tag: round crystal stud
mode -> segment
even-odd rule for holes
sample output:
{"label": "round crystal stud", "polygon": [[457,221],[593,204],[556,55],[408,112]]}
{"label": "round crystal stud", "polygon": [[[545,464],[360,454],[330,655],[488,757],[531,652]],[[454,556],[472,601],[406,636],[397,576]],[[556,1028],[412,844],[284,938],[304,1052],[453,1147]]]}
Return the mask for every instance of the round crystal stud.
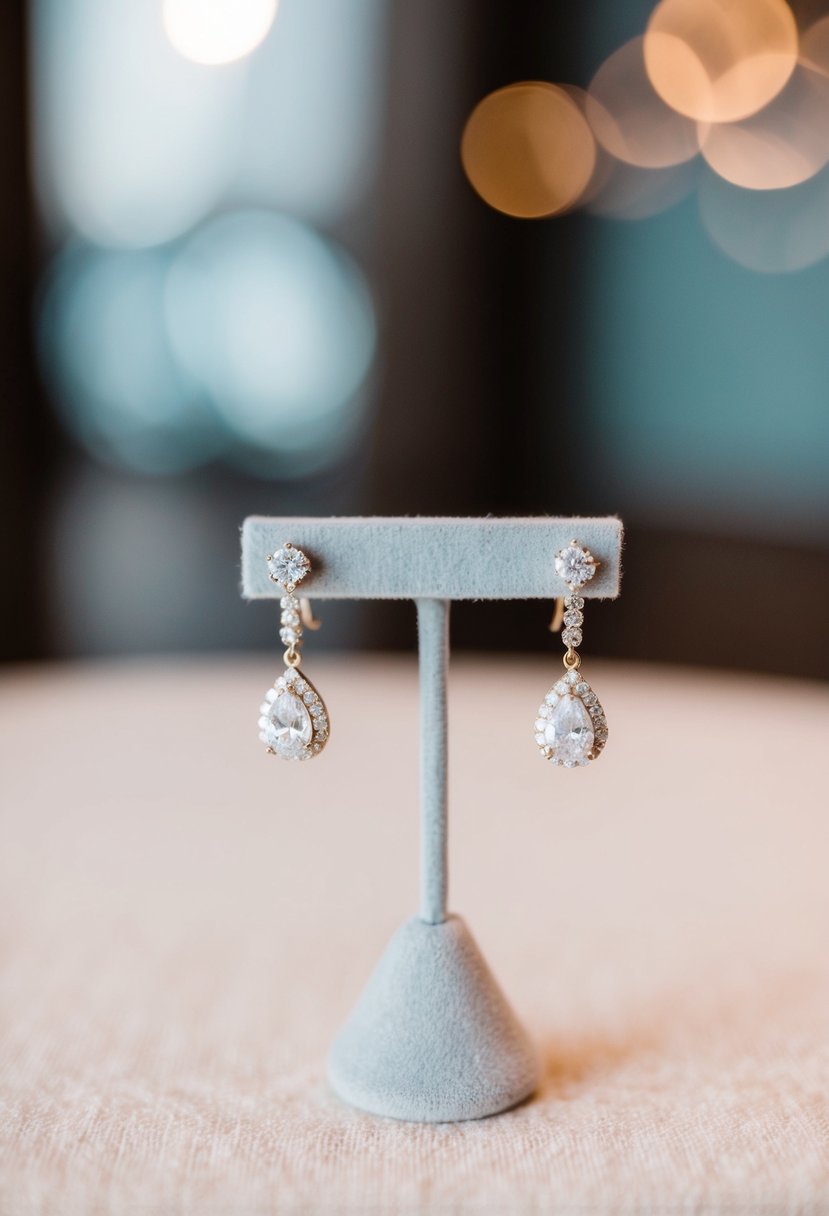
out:
{"label": "round crystal stud", "polygon": [[581,645],[583,637],[581,629],[574,627],[568,627],[562,631],[562,643],[569,648],[575,648]]}
{"label": "round crystal stud", "polygon": [[557,573],[572,589],[583,585],[593,578],[596,572],[596,561],[590,551],[580,545],[574,540],[555,555],[555,569]]}
{"label": "round crystal stud", "polygon": [[287,588],[296,586],[306,576],[310,569],[310,561],[302,551],[287,544],[268,556],[267,563],[271,579]]}

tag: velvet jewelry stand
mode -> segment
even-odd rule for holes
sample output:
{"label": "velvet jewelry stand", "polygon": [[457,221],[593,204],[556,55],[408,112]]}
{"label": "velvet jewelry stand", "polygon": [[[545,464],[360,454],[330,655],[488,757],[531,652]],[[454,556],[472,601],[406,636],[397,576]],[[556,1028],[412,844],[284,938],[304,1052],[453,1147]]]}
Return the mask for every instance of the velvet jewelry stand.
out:
{"label": "velvet jewelry stand", "polygon": [[313,570],[300,590],[314,599],[414,599],[417,605],[421,699],[421,892],[419,914],[405,922],[389,942],[353,1011],[331,1048],[327,1070],[332,1088],[344,1101],[374,1114],[421,1122],[457,1121],[495,1115],[531,1095],[538,1082],[536,1054],[462,919],[447,911],[447,733],[446,688],[449,609],[452,599],[555,598],[568,590],[554,571],[554,555],[573,538],[590,549],[600,564],[594,578],[579,593],[589,598],[616,597],[619,589],[622,524],[617,518],[452,519],[448,518],[249,518],[244,522],[242,544],[243,595],[249,599],[279,598],[283,590],[269,579],[265,556],[289,541],[309,555]]}

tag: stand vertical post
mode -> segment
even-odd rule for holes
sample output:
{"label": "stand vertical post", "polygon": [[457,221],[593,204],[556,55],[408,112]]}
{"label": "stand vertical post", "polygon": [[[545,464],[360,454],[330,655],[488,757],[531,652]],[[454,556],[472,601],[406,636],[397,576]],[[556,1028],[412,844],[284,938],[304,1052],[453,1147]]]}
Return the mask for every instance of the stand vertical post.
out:
{"label": "stand vertical post", "polygon": [[449,641],[448,637],[450,601],[441,599],[417,599],[419,655],[421,748],[421,844],[420,919],[429,924],[442,924],[447,918],[448,859],[447,840],[447,719],[446,686]]}

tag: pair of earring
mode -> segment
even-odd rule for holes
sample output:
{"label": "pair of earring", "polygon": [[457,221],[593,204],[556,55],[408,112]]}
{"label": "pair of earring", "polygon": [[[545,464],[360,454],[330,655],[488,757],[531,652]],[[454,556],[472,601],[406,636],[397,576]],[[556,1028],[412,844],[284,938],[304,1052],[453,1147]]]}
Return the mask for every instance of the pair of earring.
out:
{"label": "pair of earring", "polygon": [[[577,592],[595,576],[599,564],[590,551],[573,540],[555,555],[555,570],[570,588],[570,595],[558,599],[550,630],[562,629],[564,675],[545,696],[534,722],[534,738],[543,757],[565,768],[581,767],[600,756],[608,737],[606,717],[597,696],[580,672],[584,599]],[[317,629],[320,623],[313,619],[308,600],[295,594],[297,587],[312,570],[309,558],[289,541],[266,558],[271,580],[282,587],[280,638],[286,647],[283,657],[285,669],[266,693],[260,708],[259,735],[268,752],[293,761],[311,758],[323,750],[330,734],[329,714],[315,687],[299,668],[304,628]]]}

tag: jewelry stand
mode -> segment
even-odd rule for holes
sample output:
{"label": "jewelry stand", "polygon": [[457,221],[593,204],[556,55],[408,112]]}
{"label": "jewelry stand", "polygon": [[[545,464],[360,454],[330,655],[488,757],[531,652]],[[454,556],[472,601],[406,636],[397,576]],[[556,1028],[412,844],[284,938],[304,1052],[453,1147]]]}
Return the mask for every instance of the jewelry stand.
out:
{"label": "jewelry stand", "polygon": [[[599,563],[596,575],[578,594],[592,598],[618,596],[622,526],[617,518],[450,519],[446,518],[249,518],[244,522],[242,544],[243,595],[248,599],[279,598],[283,591],[269,579],[265,558],[288,540],[308,554],[313,565],[306,592],[313,599],[414,599],[417,605],[421,702],[421,875],[419,914],[403,924],[389,943],[351,1015],[330,1049],[328,1072],[332,1088],[345,1102],[378,1115],[424,1122],[458,1121],[491,1115],[515,1105],[534,1091],[540,1074],[535,1053],[461,917],[447,911],[447,735],[446,682],[450,601],[462,599],[552,599],[569,591],[554,570],[554,555],[574,537],[591,550]],[[528,755],[532,753],[531,727],[533,706],[527,706]],[[569,775],[555,773],[550,778],[569,780]]]}

